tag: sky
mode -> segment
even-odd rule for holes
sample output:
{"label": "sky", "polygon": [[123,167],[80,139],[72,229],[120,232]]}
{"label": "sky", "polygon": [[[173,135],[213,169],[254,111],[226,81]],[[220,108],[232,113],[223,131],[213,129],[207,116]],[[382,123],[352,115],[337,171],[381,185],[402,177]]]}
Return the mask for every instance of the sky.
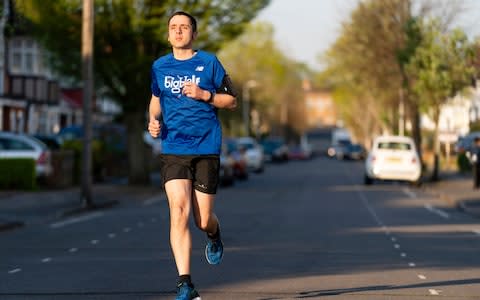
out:
{"label": "sky", "polygon": [[[273,25],[275,32],[274,38],[281,50],[286,52],[288,56],[298,61],[308,63],[313,69],[320,70],[322,67],[318,58],[336,39],[341,29],[342,22],[348,20],[351,11],[356,7],[359,0],[272,0],[270,5],[260,12],[255,20],[268,22]],[[480,35],[480,0],[463,0],[466,10],[459,22],[459,26],[463,28],[470,36],[476,36]]]}

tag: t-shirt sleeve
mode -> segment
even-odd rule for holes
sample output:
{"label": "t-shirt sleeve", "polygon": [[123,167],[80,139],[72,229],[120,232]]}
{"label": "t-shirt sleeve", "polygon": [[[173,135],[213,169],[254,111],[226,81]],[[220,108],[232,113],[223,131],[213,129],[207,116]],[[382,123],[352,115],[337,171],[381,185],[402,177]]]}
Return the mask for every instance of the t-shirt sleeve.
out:
{"label": "t-shirt sleeve", "polygon": [[153,68],[152,66],[151,73],[151,91],[154,96],[159,97],[160,97],[160,90],[158,86],[158,84],[155,73]]}
{"label": "t-shirt sleeve", "polygon": [[216,56],[213,63],[213,78],[215,89],[218,89],[222,85],[224,77],[225,77],[226,73],[226,72],[223,66]]}

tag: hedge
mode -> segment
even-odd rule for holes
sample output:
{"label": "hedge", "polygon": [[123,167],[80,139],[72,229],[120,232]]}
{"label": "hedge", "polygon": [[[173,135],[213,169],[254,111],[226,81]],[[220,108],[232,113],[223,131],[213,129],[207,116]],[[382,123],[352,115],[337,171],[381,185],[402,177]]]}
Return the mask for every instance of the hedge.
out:
{"label": "hedge", "polygon": [[36,188],[36,176],[35,161],[31,158],[0,158],[0,189],[10,189],[14,188],[23,189],[32,189]]}

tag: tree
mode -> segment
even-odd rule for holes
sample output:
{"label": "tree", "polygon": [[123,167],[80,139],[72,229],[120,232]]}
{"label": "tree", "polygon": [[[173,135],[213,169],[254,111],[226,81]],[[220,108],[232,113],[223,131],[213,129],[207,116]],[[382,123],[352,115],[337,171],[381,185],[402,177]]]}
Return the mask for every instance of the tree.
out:
{"label": "tree", "polygon": [[[303,96],[301,92],[301,75],[303,68],[287,57],[279,50],[273,39],[273,27],[269,23],[252,23],[243,34],[223,48],[219,55],[229,72],[241,92],[249,80],[254,80],[257,84],[251,93],[255,109],[260,113],[264,130],[274,134],[285,135],[286,127],[294,128],[293,131],[301,132],[303,119],[300,107],[303,102]],[[241,130],[232,129],[232,133],[241,133]],[[239,99],[244,99],[242,94]],[[242,100],[240,106],[244,105]]]}
{"label": "tree", "polygon": [[435,124],[434,137],[434,163],[432,175],[432,180],[438,180],[440,151],[439,132],[439,126],[440,111],[443,104],[450,98],[461,92],[467,87],[471,85],[475,72],[473,65],[474,53],[473,45],[462,30],[456,29],[450,32],[444,30],[437,18],[433,20],[421,23],[421,42],[414,55],[406,67],[406,69],[413,81],[413,89],[420,103],[420,108],[431,117]]}
{"label": "tree", "polygon": [[334,98],[347,127],[351,128],[357,138],[369,144],[372,135],[388,132],[392,133],[398,132],[399,116],[398,109],[400,102],[399,91],[402,87],[402,72],[397,60],[397,52],[405,46],[405,40],[404,25],[410,17],[410,1],[399,0],[385,1],[377,1],[372,0],[360,2],[348,21],[344,22],[340,36],[326,53],[323,58],[326,63],[327,68],[321,78],[327,78],[334,89]]}
{"label": "tree", "polygon": [[[270,0],[199,0],[195,1],[183,0],[114,0],[95,0],[94,69],[96,87],[102,87],[103,94],[115,100],[123,109],[122,120],[127,129],[129,184],[143,184],[149,182],[148,165],[142,134],[145,129],[147,105],[150,98],[150,70],[152,62],[159,56],[171,51],[167,41],[167,17],[176,10],[187,10],[199,19],[199,36],[197,42],[197,47],[211,51],[217,51],[223,43],[236,37],[243,31],[246,24],[255,17],[258,12],[268,4]],[[54,1],[32,0],[17,0],[17,7],[33,24],[33,32],[44,45],[51,55],[51,64],[58,73],[76,79],[81,75],[80,56],[81,0],[58,0]]]}

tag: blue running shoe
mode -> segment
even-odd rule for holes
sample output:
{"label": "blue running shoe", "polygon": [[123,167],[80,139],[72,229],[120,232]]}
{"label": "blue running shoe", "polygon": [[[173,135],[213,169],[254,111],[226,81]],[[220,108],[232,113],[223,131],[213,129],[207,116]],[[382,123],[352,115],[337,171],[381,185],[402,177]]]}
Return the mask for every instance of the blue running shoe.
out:
{"label": "blue running shoe", "polygon": [[201,298],[197,291],[194,289],[193,285],[189,285],[188,283],[182,282],[177,285],[177,295],[175,299],[176,300],[201,300]]}
{"label": "blue running shoe", "polygon": [[207,260],[209,264],[216,265],[220,263],[223,257],[223,243],[221,239],[220,233],[220,229],[218,226],[218,236],[214,239],[208,238],[207,244],[205,250],[205,255]]}

